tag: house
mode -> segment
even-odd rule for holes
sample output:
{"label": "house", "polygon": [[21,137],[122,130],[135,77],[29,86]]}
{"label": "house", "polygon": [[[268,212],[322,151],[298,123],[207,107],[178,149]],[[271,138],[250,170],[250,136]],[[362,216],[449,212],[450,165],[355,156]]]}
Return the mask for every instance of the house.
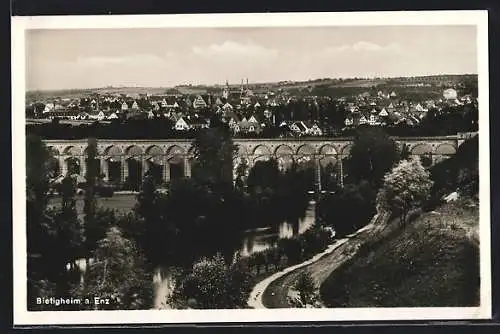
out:
{"label": "house", "polygon": [[201,95],[197,95],[194,101],[193,100],[192,106],[197,109],[202,108],[208,107],[207,106],[207,104]]}
{"label": "house", "polygon": [[137,101],[134,101],[132,104],[131,109],[136,110],[140,109],[139,108],[139,106],[137,102]]}
{"label": "house", "polygon": [[271,98],[267,100],[266,105],[268,106],[275,107],[279,105],[276,98]]}
{"label": "house", "polygon": [[239,123],[236,115],[229,117],[228,125],[231,130],[236,133],[240,131]]}
{"label": "house", "polygon": [[181,118],[178,118],[176,122],[175,121],[174,129],[178,131],[186,131],[190,129],[190,127],[189,125],[183,117],[179,117]]}
{"label": "house", "polygon": [[243,117],[239,123],[239,128],[241,132],[247,132],[250,126],[246,117]]}
{"label": "house", "polygon": [[302,121],[295,121],[297,122],[293,122],[290,126],[290,129],[296,133],[301,135],[308,134],[309,130],[309,127]]}
{"label": "house", "polygon": [[156,117],[156,115],[152,110],[148,110],[150,111],[147,111],[147,117],[148,119],[152,119]]}
{"label": "house", "polygon": [[188,123],[189,129],[202,129],[207,128],[209,127],[209,123],[206,119],[199,117],[190,117],[188,116],[186,120],[187,125]]}
{"label": "house", "polygon": [[314,123],[309,128],[309,134],[312,135],[316,136],[320,136],[322,135],[322,131],[318,124]]}
{"label": "house", "polygon": [[227,102],[222,106],[222,110],[226,112],[228,111],[232,111],[233,110],[233,106],[228,102]]}
{"label": "house", "polygon": [[248,120],[249,123],[255,124],[259,124],[259,122],[256,117],[255,115],[252,115]]}
{"label": "house", "polygon": [[359,120],[359,124],[361,125],[366,124],[369,122],[367,118],[366,119],[365,115],[362,115]]}
{"label": "house", "polygon": [[388,115],[388,113],[386,109],[384,108],[382,108],[382,109],[378,114],[379,117],[387,117]]}
{"label": "house", "polygon": [[347,116],[349,117],[346,117],[344,122],[345,126],[349,126],[348,127],[353,125],[354,124],[354,120],[352,116]]}
{"label": "house", "polygon": [[467,94],[460,98],[461,102],[465,104],[467,104],[472,103],[472,99],[471,95]]}
{"label": "house", "polygon": [[160,105],[162,109],[166,109],[168,106],[167,102],[165,98],[163,98],[160,104]]}
{"label": "house", "polygon": [[108,120],[116,119],[120,118],[118,116],[118,113],[116,112],[112,112],[114,113],[110,113],[107,117]]}
{"label": "house", "polygon": [[121,110],[124,111],[128,110],[128,104],[125,102],[123,102],[121,106]]}
{"label": "house", "polygon": [[47,103],[45,106],[45,107],[42,113],[47,113],[53,111],[54,107],[54,104],[52,103]]}
{"label": "house", "polygon": [[443,91],[443,97],[447,100],[455,100],[457,97],[457,91],[455,89],[451,88],[450,88]]}
{"label": "house", "polygon": [[88,118],[92,120],[96,120],[100,121],[106,119],[107,117],[103,110],[99,110],[101,111],[95,112],[90,113]]}
{"label": "house", "polygon": [[379,119],[378,119],[377,115],[376,115],[373,114],[368,117],[368,124],[373,126],[374,125],[380,125]]}
{"label": "house", "polygon": [[261,131],[261,126],[257,119],[253,116],[251,116],[248,120],[244,117],[240,123],[239,126],[240,131],[246,133],[260,133]]}
{"label": "house", "polygon": [[416,107],[415,105],[415,110],[419,112],[423,112],[427,110],[424,108],[423,107],[420,103],[417,103]]}

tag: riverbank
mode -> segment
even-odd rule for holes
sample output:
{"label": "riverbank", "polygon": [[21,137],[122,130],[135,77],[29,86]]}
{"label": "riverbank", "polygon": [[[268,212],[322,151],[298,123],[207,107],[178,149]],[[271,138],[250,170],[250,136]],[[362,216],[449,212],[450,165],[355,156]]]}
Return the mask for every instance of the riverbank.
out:
{"label": "riverbank", "polygon": [[248,301],[248,305],[253,308],[287,308],[292,307],[288,301],[288,296],[296,280],[305,270],[312,271],[314,279],[325,279],[332,270],[349,254],[355,253],[359,246],[358,242],[372,234],[370,231],[383,229],[384,224],[383,222],[388,215],[384,214],[380,216],[375,216],[369,224],[345,238],[338,239],[333,243],[324,251],[316,255],[312,258],[304,262],[287,268],[275,274],[260,282],[253,288]]}
{"label": "riverbank", "polygon": [[404,228],[396,231],[382,243],[360,253],[350,261],[341,266],[326,279],[320,289],[321,298],[327,307],[455,307],[476,306],[479,302],[479,261],[478,238],[479,206],[473,201],[464,199],[456,202],[446,203],[433,211],[423,213]]}

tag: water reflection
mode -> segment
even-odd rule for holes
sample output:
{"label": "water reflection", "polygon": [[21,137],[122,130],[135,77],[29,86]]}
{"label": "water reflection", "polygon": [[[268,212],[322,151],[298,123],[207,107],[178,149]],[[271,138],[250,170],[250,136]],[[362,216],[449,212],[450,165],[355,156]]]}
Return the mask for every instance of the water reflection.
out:
{"label": "water reflection", "polygon": [[[245,232],[240,251],[240,255],[244,257],[269,248],[275,246],[279,239],[294,237],[294,223],[284,222],[276,229],[273,229],[272,227],[249,230]],[[305,232],[308,228],[314,224],[315,220],[315,202],[310,202],[304,219],[299,220],[298,233],[301,234]]]}

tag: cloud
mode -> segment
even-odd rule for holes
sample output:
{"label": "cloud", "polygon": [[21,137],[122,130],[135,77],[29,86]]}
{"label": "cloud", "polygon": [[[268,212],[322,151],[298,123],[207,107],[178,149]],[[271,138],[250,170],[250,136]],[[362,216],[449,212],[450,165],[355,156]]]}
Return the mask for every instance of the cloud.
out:
{"label": "cloud", "polygon": [[204,57],[240,57],[264,59],[274,58],[278,56],[279,50],[267,48],[261,45],[251,42],[242,43],[231,41],[226,41],[221,44],[212,44],[205,47],[195,46],[191,47],[192,55]]}
{"label": "cloud", "polygon": [[363,41],[359,41],[353,44],[330,47],[327,47],[324,51],[325,53],[330,54],[334,53],[355,52],[359,53],[362,52],[400,52],[401,50],[400,46],[395,43],[391,43],[386,45],[381,45],[374,43]]}
{"label": "cloud", "polygon": [[165,59],[156,55],[150,54],[130,54],[132,55],[114,56],[103,56],[81,57],[77,58],[77,65],[87,67],[96,67],[117,65],[128,66],[158,65],[165,63]]}

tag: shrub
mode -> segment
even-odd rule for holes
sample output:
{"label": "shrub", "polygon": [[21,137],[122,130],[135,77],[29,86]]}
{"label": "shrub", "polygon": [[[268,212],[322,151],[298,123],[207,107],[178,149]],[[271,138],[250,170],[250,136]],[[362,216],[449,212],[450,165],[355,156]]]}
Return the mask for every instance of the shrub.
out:
{"label": "shrub", "polygon": [[305,307],[305,306],[314,304],[318,297],[318,289],[316,283],[314,279],[310,273],[306,271],[301,274],[293,287],[299,292],[300,302],[301,306]]}
{"label": "shrub", "polygon": [[251,287],[251,275],[245,263],[236,259],[231,265],[227,265],[220,254],[210,258],[202,258],[194,264],[191,271],[180,283],[174,292],[174,302],[178,304],[185,305],[192,308],[211,309],[238,308],[245,306]]}

